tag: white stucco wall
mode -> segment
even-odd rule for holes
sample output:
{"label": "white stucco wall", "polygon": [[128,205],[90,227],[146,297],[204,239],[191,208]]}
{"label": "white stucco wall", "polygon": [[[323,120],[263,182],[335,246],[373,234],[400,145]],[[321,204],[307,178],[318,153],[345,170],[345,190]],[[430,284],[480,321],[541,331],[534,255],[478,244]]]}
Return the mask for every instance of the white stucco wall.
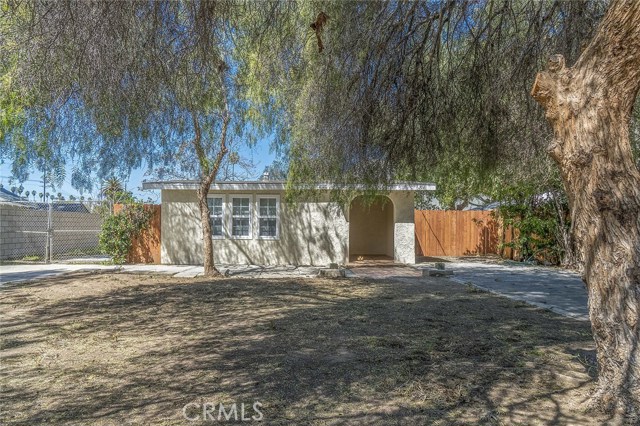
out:
{"label": "white stucco wall", "polygon": [[[253,204],[254,220],[252,221],[253,239],[233,239],[229,238],[213,240],[215,262],[225,264],[267,264],[271,265],[286,264],[327,266],[330,262],[347,263],[348,241],[348,226],[343,209],[338,204],[325,201],[300,202],[293,204],[287,204],[284,199],[284,193],[272,192],[225,192],[227,199],[227,212],[230,212],[230,196],[234,194],[251,195]],[[203,264],[202,236],[196,194],[194,190],[162,190],[162,222],[161,261],[166,264]],[[256,195],[279,195],[281,212],[280,217],[280,238],[276,240],[257,239]],[[221,195],[212,191],[211,195]]]}
{"label": "white stucco wall", "polygon": [[[316,201],[303,201],[291,204],[285,202],[283,192],[211,192],[211,196],[223,194],[227,197],[226,212],[230,212],[230,194],[251,195],[254,215],[252,239],[213,239],[215,262],[223,264],[264,264],[269,265],[288,264],[325,266],[332,262],[344,264],[348,262],[349,250],[349,230],[348,213],[344,207],[327,199]],[[195,190],[166,190],[162,191],[161,240],[161,260],[163,264],[203,264],[202,234]],[[415,263],[414,244],[414,193],[410,191],[395,191],[388,194],[394,205],[393,250],[395,261],[410,264]],[[257,239],[256,214],[256,195],[280,195],[280,238],[276,240]]]}
{"label": "white stucco wall", "polygon": [[395,191],[387,195],[394,202],[394,260],[400,263],[411,264],[415,264],[415,252],[414,197],[414,191]]}

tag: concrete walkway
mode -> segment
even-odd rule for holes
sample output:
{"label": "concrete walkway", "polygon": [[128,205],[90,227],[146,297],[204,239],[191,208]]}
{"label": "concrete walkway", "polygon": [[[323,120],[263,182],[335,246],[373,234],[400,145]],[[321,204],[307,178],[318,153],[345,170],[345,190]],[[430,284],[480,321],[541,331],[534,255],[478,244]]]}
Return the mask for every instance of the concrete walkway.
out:
{"label": "concrete walkway", "polygon": [[[517,263],[501,263],[479,259],[472,261],[465,261],[458,258],[442,258],[448,270],[453,270],[455,274],[451,279],[455,282],[463,284],[470,284],[486,291],[501,295],[552,311],[565,316],[581,320],[588,320],[587,293],[581,278],[576,273],[562,269],[525,265]],[[422,279],[422,269],[431,269],[434,263],[428,262],[411,268],[399,265],[355,266],[347,271],[347,277],[355,277],[373,279],[390,279],[418,281]]]}
{"label": "concrete walkway", "polygon": [[[197,277],[203,274],[205,269],[201,266],[185,265],[121,265],[80,264],[56,263],[54,264],[12,264],[0,265],[0,285],[49,278],[75,272],[117,272],[137,274],[169,275],[181,278]],[[277,278],[316,277],[319,268],[311,267],[279,266],[239,265],[218,265],[219,270],[229,276],[239,276],[255,278]]]}
{"label": "concrete walkway", "polygon": [[533,266],[523,266],[511,264],[502,264],[467,262],[454,262],[445,264],[447,269],[452,269],[455,273],[453,281],[464,284],[471,284],[479,288],[517,300],[523,301],[552,311],[570,317],[582,320],[588,320],[587,294],[586,289],[579,275],[570,271],[553,268]]}
{"label": "concrete walkway", "polygon": [[62,263],[54,263],[50,264],[10,264],[0,265],[0,285],[11,283],[30,281],[58,276],[71,273],[82,272],[119,272],[160,274],[173,275],[189,270],[193,266],[161,265],[114,265],[92,264]]}

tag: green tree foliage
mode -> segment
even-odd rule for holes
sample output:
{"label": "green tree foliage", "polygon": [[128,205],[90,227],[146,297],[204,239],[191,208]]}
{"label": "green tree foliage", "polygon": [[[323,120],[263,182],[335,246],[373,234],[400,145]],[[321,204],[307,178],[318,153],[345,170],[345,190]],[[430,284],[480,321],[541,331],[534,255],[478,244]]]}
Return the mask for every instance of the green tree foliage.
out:
{"label": "green tree foliage", "polygon": [[573,245],[570,234],[570,217],[568,201],[558,182],[558,186],[555,190],[542,193],[536,185],[521,185],[504,188],[502,199],[495,211],[496,216],[501,219],[503,226],[515,229],[514,238],[503,245],[518,250],[523,260],[533,260],[551,264],[578,267]]}
{"label": "green tree foliage", "polygon": [[[214,273],[206,198],[209,189],[235,144],[254,141],[267,121],[265,113],[273,109],[263,104],[259,110],[251,107],[250,87],[238,76],[243,58],[237,48],[253,29],[267,25],[268,6],[252,9],[243,3],[204,1],[169,1],[147,2],[131,1],[86,3],[69,0],[55,3],[8,1],[6,11],[10,25],[1,34],[4,42],[0,53],[21,58],[13,66],[14,86],[19,94],[32,93],[34,101],[25,111],[24,124],[12,126],[4,136],[6,150],[0,151],[0,158],[8,158],[14,163],[14,174],[24,177],[29,169],[56,170],[70,157],[75,164],[70,181],[75,188],[91,190],[93,173],[102,179],[112,176],[123,177],[144,162],[161,178],[190,178],[199,180],[198,194],[205,251],[205,273]],[[247,138],[242,138],[247,127],[253,130]]]}
{"label": "green tree foliage", "polygon": [[[298,13],[277,15],[273,29],[264,33],[261,45],[284,46],[279,50],[249,48],[253,58],[245,64],[244,75],[265,82],[254,98],[268,104],[274,96],[283,106],[283,133],[289,139],[290,177],[294,182],[330,180],[339,183],[367,183],[372,186],[398,179],[434,180],[441,189],[438,196],[446,202],[455,198],[490,193],[506,183],[540,179],[552,168],[544,150],[551,135],[542,113],[529,95],[531,80],[550,53],[563,53],[569,60],[577,58],[582,44],[589,39],[606,7],[603,1],[510,1],[488,0],[484,2],[449,1],[373,2],[305,2],[297,5]],[[314,32],[309,26],[321,11],[329,17],[321,32],[325,50],[319,53]]]}
{"label": "green tree foliage", "polygon": [[[73,159],[72,185],[78,189],[91,190],[95,178],[123,177],[144,162],[162,177],[183,177],[197,178],[206,173],[219,150],[218,143],[225,113],[232,119],[228,134],[228,147],[241,141],[246,119],[257,115],[249,113],[243,89],[234,78],[238,65],[234,37],[243,33],[236,31],[243,7],[234,2],[140,2],[134,1],[85,3],[69,1],[56,3],[7,1],[2,12],[7,26],[2,32],[1,57],[23,57],[22,61],[12,63],[11,74],[12,89],[20,99],[31,98],[29,108],[23,110],[24,120],[3,125],[2,158],[13,161],[15,175],[23,178],[30,168],[58,170],[68,157]],[[202,135],[200,147],[193,145],[196,124]],[[254,140],[260,134],[254,131],[248,138]]]}
{"label": "green tree foliage", "polygon": [[288,163],[284,161],[280,160],[275,160],[273,163],[265,167],[263,171],[262,178],[264,180],[277,180],[286,181],[288,173]]}
{"label": "green tree foliage", "polygon": [[[2,142],[5,138],[7,130],[20,125],[24,120],[24,108],[27,104],[27,97],[22,95],[15,90],[13,83],[15,70],[17,62],[16,55],[9,54],[8,49],[1,49],[0,60],[0,149],[6,149],[6,146]],[[4,46],[9,47],[7,38],[4,36],[12,27],[15,22],[9,12],[11,6],[8,0],[0,0],[0,46]],[[16,138],[13,143],[20,144],[24,142]]]}

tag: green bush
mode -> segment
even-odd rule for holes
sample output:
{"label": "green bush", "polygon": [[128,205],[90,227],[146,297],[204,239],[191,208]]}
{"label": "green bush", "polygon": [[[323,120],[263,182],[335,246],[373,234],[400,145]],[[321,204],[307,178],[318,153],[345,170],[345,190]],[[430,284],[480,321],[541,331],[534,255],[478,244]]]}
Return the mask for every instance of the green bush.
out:
{"label": "green bush", "polygon": [[102,252],[111,256],[114,263],[121,264],[125,262],[132,245],[132,241],[142,231],[148,227],[152,213],[148,210],[140,203],[131,203],[123,206],[122,210],[117,213],[108,215],[103,222],[101,231],[99,237],[100,248]]}
{"label": "green bush", "polygon": [[514,201],[502,204],[496,212],[505,226],[510,226],[519,231],[517,237],[511,242],[502,244],[503,247],[509,247],[519,250],[524,260],[538,260],[555,264],[564,263],[562,258],[566,255],[567,248],[562,245],[563,235],[569,232],[568,213],[568,207],[564,201],[556,205],[553,199],[545,199],[538,196],[533,196],[518,202]]}

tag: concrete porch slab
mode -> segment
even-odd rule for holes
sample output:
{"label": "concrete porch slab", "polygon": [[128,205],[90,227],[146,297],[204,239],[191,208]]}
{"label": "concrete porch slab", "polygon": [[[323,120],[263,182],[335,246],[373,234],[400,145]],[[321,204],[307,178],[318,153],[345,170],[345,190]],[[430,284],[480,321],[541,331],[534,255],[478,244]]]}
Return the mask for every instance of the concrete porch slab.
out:
{"label": "concrete porch slab", "polygon": [[375,279],[411,278],[422,278],[422,271],[405,265],[378,265],[374,266],[350,266],[346,275],[348,277]]}

